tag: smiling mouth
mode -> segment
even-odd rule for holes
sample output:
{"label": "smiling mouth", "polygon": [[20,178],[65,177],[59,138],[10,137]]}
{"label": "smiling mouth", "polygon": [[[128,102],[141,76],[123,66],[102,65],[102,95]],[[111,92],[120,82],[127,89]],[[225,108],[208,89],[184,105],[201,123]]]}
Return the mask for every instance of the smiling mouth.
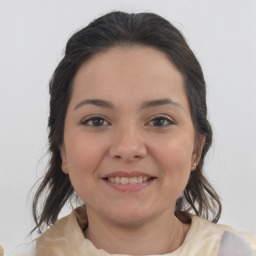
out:
{"label": "smiling mouth", "polygon": [[140,176],[138,177],[107,177],[103,179],[110,182],[110,183],[119,184],[137,184],[144,183],[150,181],[157,178],[153,177],[148,177],[144,176]]}

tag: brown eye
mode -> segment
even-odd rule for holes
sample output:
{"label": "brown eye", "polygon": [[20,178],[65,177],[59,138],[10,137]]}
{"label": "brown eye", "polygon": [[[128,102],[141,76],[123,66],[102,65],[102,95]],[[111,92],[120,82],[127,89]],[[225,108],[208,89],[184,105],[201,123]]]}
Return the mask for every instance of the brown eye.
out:
{"label": "brown eye", "polygon": [[166,117],[160,116],[161,117],[157,117],[151,120],[148,124],[149,126],[162,127],[168,126],[175,123],[172,122],[174,121],[172,121]]}
{"label": "brown eye", "polygon": [[110,125],[108,124],[110,123],[103,118],[98,116],[94,116],[96,117],[93,117],[83,120],[81,124],[84,125],[95,127],[98,127]]}

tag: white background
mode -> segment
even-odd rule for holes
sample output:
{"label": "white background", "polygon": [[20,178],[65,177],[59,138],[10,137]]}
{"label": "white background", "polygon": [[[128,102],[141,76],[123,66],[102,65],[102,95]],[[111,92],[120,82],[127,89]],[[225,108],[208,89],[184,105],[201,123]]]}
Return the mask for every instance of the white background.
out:
{"label": "white background", "polygon": [[109,11],[120,10],[131,12],[151,11],[161,15],[169,20],[182,31],[203,67],[208,88],[209,117],[214,129],[214,145],[207,158],[206,173],[222,197],[223,207],[223,214],[220,222],[230,225],[238,229],[256,233],[256,149],[256,14],[256,0],[173,0],[145,1],[131,0],[127,1],[115,0],[101,1],[97,0],[89,1],[48,0],[40,1],[0,0],[0,208],[0,241],[8,251],[30,239],[26,237],[32,228],[31,201],[32,196],[29,192],[32,186],[42,174],[47,160],[47,154],[48,82],[53,71],[62,56],[66,41],[74,32],[88,24],[88,22]]}

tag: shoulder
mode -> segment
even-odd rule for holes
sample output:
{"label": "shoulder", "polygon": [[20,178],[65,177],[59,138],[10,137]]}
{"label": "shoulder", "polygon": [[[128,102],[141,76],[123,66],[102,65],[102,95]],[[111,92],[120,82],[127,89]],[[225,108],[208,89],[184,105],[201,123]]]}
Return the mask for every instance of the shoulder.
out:
{"label": "shoulder", "polygon": [[220,245],[219,252],[218,256],[238,256],[242,255],[251,256],[256,256],[256,252],[253,248],[253,244],[244,236],[236,232],[233,232],[225,231],[222,237]]}
{"label": "shoulder", "polygon": [[47,230],[37,238],[36,245],[36,253],[38,256],[45,255],[79,255],[74,252],[79,251],[80,245],[83,244],[84,236],[79,221],[80,217],[75,210],[71,214],[58,220],[52,227]]}
{"label": "shoulder", "polygon": [[9,251],[2,252],[0,248],[0,256],[10,256],[8,255],[15,256],[36,256],[36,246],[35,241],[30,241],[32,242],[25,242],[21,244],[16,245],[15,248],[9,248]]}
{"label": "shoulder", "polygon": [[3,256],[4,254],[4,250],[2,246],[1,245],[0,243],[0,256]]}
{"label": "shoulder", "polygon": [[[191,228],[188,234],[186,239],[188,239],[193,245],[198,244],[203,245],[199,247],[211,248],[211,250],[216,252],[216,255],[220,256],[225,255],[233,255],[231,256],[240,255],[247,255],[249,256],[254,255],[253,249],[256,251],[256,236],[245,232],[240,232],[229,226],[221,224],[216,224],[204,219],[193,215],[192,219],[192,223]],[[251,254],[238,254],[234,254],[234,248],[236,248],[236,253],[237,253],[240,247],[240,251],[251,251]],[[227,253],[231,252],[231,254]]]}

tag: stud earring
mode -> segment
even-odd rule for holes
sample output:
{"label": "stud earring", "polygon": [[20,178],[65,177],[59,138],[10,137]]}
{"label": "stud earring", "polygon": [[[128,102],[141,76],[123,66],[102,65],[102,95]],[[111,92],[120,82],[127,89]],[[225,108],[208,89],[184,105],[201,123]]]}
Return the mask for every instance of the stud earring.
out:
{"label": "stud earring", "polygon": [[195,162],[194,160],[193,166],[196,166],[197,164],[196,160]]}

